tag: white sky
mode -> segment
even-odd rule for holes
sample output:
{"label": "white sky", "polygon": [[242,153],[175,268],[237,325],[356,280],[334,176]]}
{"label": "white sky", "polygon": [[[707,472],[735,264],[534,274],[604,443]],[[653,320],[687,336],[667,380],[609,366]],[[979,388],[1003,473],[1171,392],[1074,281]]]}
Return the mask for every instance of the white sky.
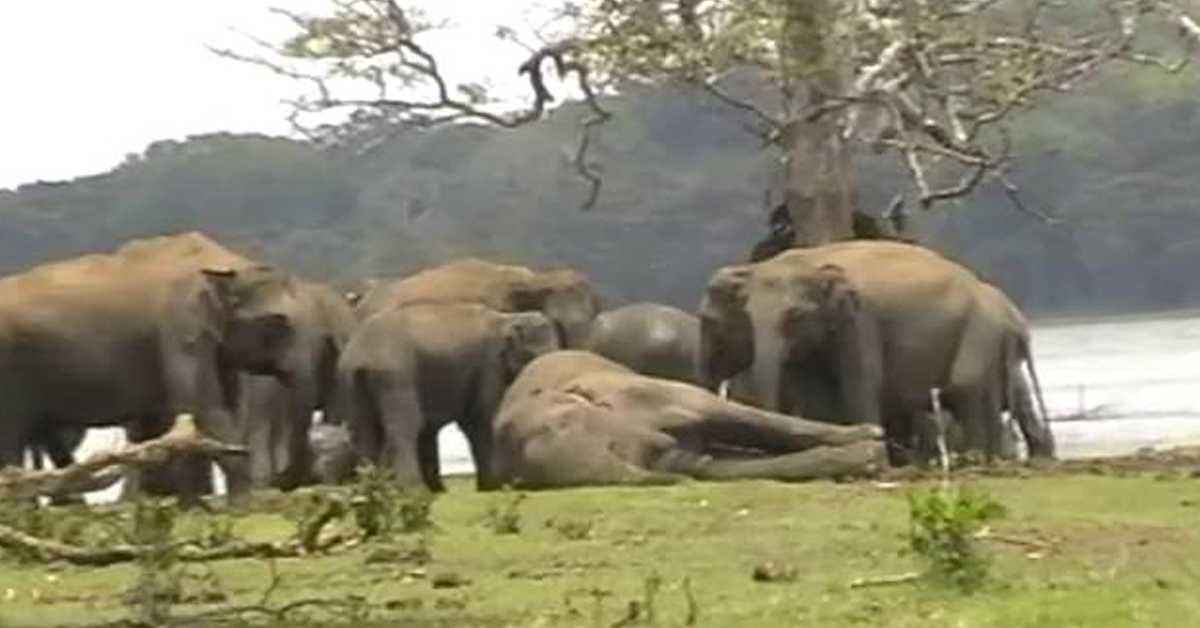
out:
{"label": "white sky", "polygon": [[[118,164],[128,152],[139,152],[152,141],[218,131],[290,134],[281,100],[297,95],[301,87],[268,71],[214,56],[205,45],[251,50],[251,45],[238,31],[272,40],[287,32],[286,23],[266,10],[273,5],[299,10],[322,6],[321,0],[54,0],[0,0],[0,189],[39,179],[54,180],[102,172]],[[448,18],[456,28],[432,44],[448,74],[473,81],[489,75],[505,82],[516,78],[516,68],[526,53],[514,44],[498,42],[492,34],[501,23],[527,32],[543,3],[536,0],[410,0],[405,4],[425,7],[431,17]]]}

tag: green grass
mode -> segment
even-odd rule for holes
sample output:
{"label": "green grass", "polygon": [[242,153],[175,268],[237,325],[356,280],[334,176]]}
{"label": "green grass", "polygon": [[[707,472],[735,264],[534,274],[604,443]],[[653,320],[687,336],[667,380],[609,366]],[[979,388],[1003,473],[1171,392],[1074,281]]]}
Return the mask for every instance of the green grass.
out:
{"label": "green grass", "polygon": [[[700,626],[1068,627],[1193,625],[1200,610],[1200,483],[1186,479],[1078,476],[970,480],[1006,506],[1009,515],[993,524],[992,532],[1005,538],[1050,541],[1054,549],[1038,553],[1015,543],[983,542],[993,559],[992,580],[972,596],[920,582],[850,590],[854,578],[902,573],[921,566],[906,550],[909,484],[884,489],[872,483],[794,485],[760,482],[534,492],[519,504],[520,533],[498,535],[488,523],[488,509],[512,503],[510,493],[475,494],[467,480],[456,479],[432,507],[437,530],[427,535],[433,558],[430,564],[366,563],[370,545],[343,550],[334,555],[275,561],[280,580],[270,600],[273,606],[301,598],[361,596],[380,625],[445,626],[611,626],[625,615],[631,601],[643,601],[648,576],[661,579],[653,604],[657,626],[683,626],[690,609],[682,583],[689,580]],[[21,564],[11,560],[0,563],[0,626],[88,625],[131,617],[120,595],[137,581],[133,564],[102,568]],[[231,604],[256,604],[270,581],[270,564],[258,559],[213,563],[210,570]],[[263,498],[256,512],[237,518],[234,533],[246,539],[281,539],[295,531],[276,498]],[[796,570],[792,581],[760,582],[751,577],[756,566],[769,562]],[[470,583],[454,588],[433,588],[434,578],[451,573]],[[171,612],[183,617],[211,607],[180,603]],[[195,530],[204,515],[191,515],[181,525]]]}

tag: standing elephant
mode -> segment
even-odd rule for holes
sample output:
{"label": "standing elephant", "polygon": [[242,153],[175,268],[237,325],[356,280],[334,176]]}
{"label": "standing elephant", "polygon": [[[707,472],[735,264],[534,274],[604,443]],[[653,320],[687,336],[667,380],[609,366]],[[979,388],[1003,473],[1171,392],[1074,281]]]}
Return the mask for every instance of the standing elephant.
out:
{"label": "standing elephant", "polygon": [[641,374],[691,383],[699,383],[697,358],[699,353],[700,323],[696,316],[673,307],[652,303],[638,303],[603,312],[594,320],[586,349],[619,363]]}
{"label": "standing elephant", "polygon": [[787,251],[762,262],[727,267],[715,272],[701,306],[701,368],[703,384],[713,390],[719,383],[749,369],[755,401],[766,408],[834,422],[863,421],[883,425],[892,461],[899,464],[908,458],[917,413],[928,412],[931,388],[941,389],[947,408],[962,424],[965,448],[993,455],[1000,449],[992,425],[999,415],[996,385],[1011,328],[991,311],[995,304],[980,291],[981,283],[971,271],[923,247],[893,241],[850,241]]}
{"label": "standing elephant", "polygon": [[[194,414],[201,430],[222,441],[237,442],[233,415],[238,394],[237,375],[241,372],[265,373],[287,381],[292,377],[280,360],[294,339],[289,317],[272,308],[291,280],[279,271],[244,260],[197,233],[132,242],[111,255],[94,255],[45,265],[0,281],[0,397],[6,409],[0,427],[0,465],[20,465],[24,446],[45,434],[62,430],[130,424],[139,438],[150,431],[135,429],[153,424],[165,428],[168,418],[184,412]],[[228,478],[230,499],[239,499],[248,490],[248,467],[239,456],[222,456],[217,460]],[[181,497],[192,502],[199,496],[185,489]],[[136,487],[139,474],[134,473],[128,479]]]}
{"label": "standing elephant", "polygon": [[536,271],[524,267],[500,264],[475,258],[466,258],[431,268],[401,279],[388,281],[376,280],[370,283],[366,293],[359,301],[356,310],[360,318],[364,319],[381,310],[417,303],[469,302],[482,304],[500,312],[541,311],[553,322],[564,344],[569,347],[582,347],[587,341],[593,320],[599,312],[600,302],[586,276],[572,270]]}
{"label": "standing elephant", "polygon": [[669,483],[688,478],[708,480],[765,479],[796,481],[849,476],[869,476],[887,466],[881,430],[875,425],[838,426],[771,412],[723,399],[695,385],[645,376],[591,352],[565,350],[544,355],[528,365],[506,393],[495,421],[496,442],[493,474],[497,482],[521,488],[550,488],[588,485]]}
{"label": "standing elephant", "polygon": [[536,356],[559,348],[558,335],[552,322],[540,312],[500,313],[481,305],[469,303],[415,304],[383,311],[368,318],[352,338],[339,362],[339,418],[349,427],[355,447],[361,459],[392,468],[403,485],[418,485],[423,481],[433,491],[445,490],[440,478],[437,434],[442,427],[454,420],[470,444],[480,490],[495,486],[489,474],[492,446],[492,418],[506,388],[524,365]]}
{"label": "standing elephant", "polygon": [[294,340],[282,359],[292,379],[285,387],[275,378],[246,374],[242,376],[242,394],[239,415],[242,440],[250,450],[252,484],[256,487],[274,486],[287,490],[313,482],[313,454],[308,440],[314,410],[327,408],[333,396],[337,361],[357,323],[353,311],[343,297],[324,285],[296,280],[291,291],[279,304],[279,310],[288,316],[294,329]]}

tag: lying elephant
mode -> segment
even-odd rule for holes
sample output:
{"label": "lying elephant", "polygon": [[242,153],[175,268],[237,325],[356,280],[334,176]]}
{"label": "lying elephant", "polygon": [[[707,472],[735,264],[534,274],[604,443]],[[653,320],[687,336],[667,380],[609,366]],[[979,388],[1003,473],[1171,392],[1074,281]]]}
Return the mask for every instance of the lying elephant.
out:
{"label": "lying elephant", "polygon": [[581,347],[587,340],[593,320],[599,312],[600,302],[590,282],[584,275],[572,270],[536,271],[520,266],[506,265],[475,258],[465,258],[434,267],[397,280],[374,280],[369,282],[367,291],[358,301],[355,311],[362,320],[381,310],[417,303],[480,303],[500,312],[540,311],[553,321],[564,345],[570,347]]}
{"label": "lying elephant", "polygon": [[637,303],[602,312],[593,322],[586,349],[619,363],[641,374],[698,384],[698,356],[701,324],[695,315],[673,307],[652,303]]}
{"label": "lying elephant", "polygon": [[401,485],[425,485],[433,491],[445,490],[440,477],[437,434],[442,427],[454,420],[470,444],[480,489],[493,487],[489,473],[493,439],[491,421],[506,388],[530,359],[561,347],[552,321],[539,312],[501,313],[475,303],[427,303],[394,308],[377,313],[365,321],[352,338],[338,363],[338,398],[333,419],[348,426],[357,453],[363,460],[393,469]]}
{"label": "lying elephant", "polygon": [[874,474],[887,465],[881,430],[873,425],[833,425],[770,412],[726,400],[693,385],[645,376],[591,352],[566,350],[551,353],[531,361],[508,390],[496,416],[493,476],[498,482],[521,488],[548,488],[590,485],[664,483],[690,479],[719,480],[756,478],[795,481]]}

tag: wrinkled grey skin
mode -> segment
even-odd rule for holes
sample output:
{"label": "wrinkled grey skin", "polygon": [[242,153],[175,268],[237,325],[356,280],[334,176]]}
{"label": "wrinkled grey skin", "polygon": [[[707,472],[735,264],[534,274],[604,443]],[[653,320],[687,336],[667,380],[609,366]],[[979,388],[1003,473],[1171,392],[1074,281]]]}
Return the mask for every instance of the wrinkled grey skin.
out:
{"label": "wrinkled grey skin", "polygon": [[589,280],[583,275],[573,270],[536,271],[522,266],[506,265],[476,258],[463,258],[400,279],[390,280],[377,279],[364,281],[355,310],[360,319],[364,319],[380,311],[417,303],[480,303],[500,312],[540,311],[553,321],[565,347],[583,347],[590,333],[592,321],[600,311],[600,302]]}
{"label": "wrinkled grey skin", "polygon": [[333,398],[338,357],[348,342],[357,322],[350,306],[341,295],[321,284],[298,281],[292,298],[279,305],[287,313],[295,330],[293,343],[282,359],[292,379],[286,387],[275,378],[251,375],[242,375],[242,394],[238,417],[243,441],[250,451],[252,485],[257,488],[271,486],[285,490],[312,483],[313,455],[310,445],[309,434],[314,410],[327,410]]}
{"label": "wrinkled grey skin", "polygon": [[[143,263],[138,259],[111,259],[97,256],[76,262],[58,264],[0,281],[0,398],[5,399],[5,419],[0,428],[0,464],[20,464],[23,446],[37,431],[141,423],[186,412],[194,414],[201,430],[223,441],[237,442],[233,414],[238,393],[237,375],[241,370],[289,378],[279,359],[293,339],[288,317],[270,308],[272,297],[287,289],[288,277],[267,267],[205,269],[167,273],[160,262]],[[238,500],[248,491],[248,466],[235,455],[217,459],[229,480],[229,499]],[[199,496],[184,486],[180,493],[185,502],[194,503]],[[137,485],[137,473],[128,480]]]}
{"label": "wrinkled grey skin", "polygon": [[619,363],[641,374],[691,383],[699,383],[698,358],[700,332],[699,320],[695,315],[670,306],[652,303],[636,303],[603,312],[594,319],[586,349]]}
{"label": "wrinkled grey skin", "polygon": [[347,482],[353,478],[358,462],[349,430],[345,426],[326,423],[319,423],[312,426],[309,432],[309,443],[313,454],[312,475],[317,483],[329,485]]}
{"label": "wrinkled grey skin", "polygon": [[440,477],[437,434],[444,425],[455,421],[470,444],[480,490],[495,487],[488,473],[492,448],[492,417],[508,384],[531,359],[561,346],[555,326],[546,316],[538,312],[500,313],[475,303],[436,303],[411,305],[382,311],[367,319],[355,333],[338,363],[338,401],[334,421],[348,426],[359,458],[394,470],[400,483],[411,486],[423,484],[433,491],[445,490]]}
{"label": "wrinkled grey skin", "polygon": [[555,488],[590,485],[671,483],[691,478],[708,480],[769,479],[792,481],[873,474],[887,465],[879,427],[868,425],[840,426],[774,413],[722,399],[698,386],[642,375],[591,352],[564,350],[542,356],[528,365],[506,393],[495,421],[496,445],[492,474],[498,482],[522,489]]}
{"label": "wrinkled grey skin", "polygon": [[1013,331],[1005,313],[979,288],[983,284],[970,271],[923,247],[887,241],[852,241],[786,251],[764,262],[722,268],[713,276],[701,306],[701,368],[703,385],[714,391],[720,382],[748,371],[751,390],[744,392],[761,407],[833,422],[861,421],[883,425],[894,465],[908,461],[916,413],[928,412],[930,389],[940,388],[948,410],[963,428],[965,449],[998,456],[1003,444],[997,440],[1001,377]]}

